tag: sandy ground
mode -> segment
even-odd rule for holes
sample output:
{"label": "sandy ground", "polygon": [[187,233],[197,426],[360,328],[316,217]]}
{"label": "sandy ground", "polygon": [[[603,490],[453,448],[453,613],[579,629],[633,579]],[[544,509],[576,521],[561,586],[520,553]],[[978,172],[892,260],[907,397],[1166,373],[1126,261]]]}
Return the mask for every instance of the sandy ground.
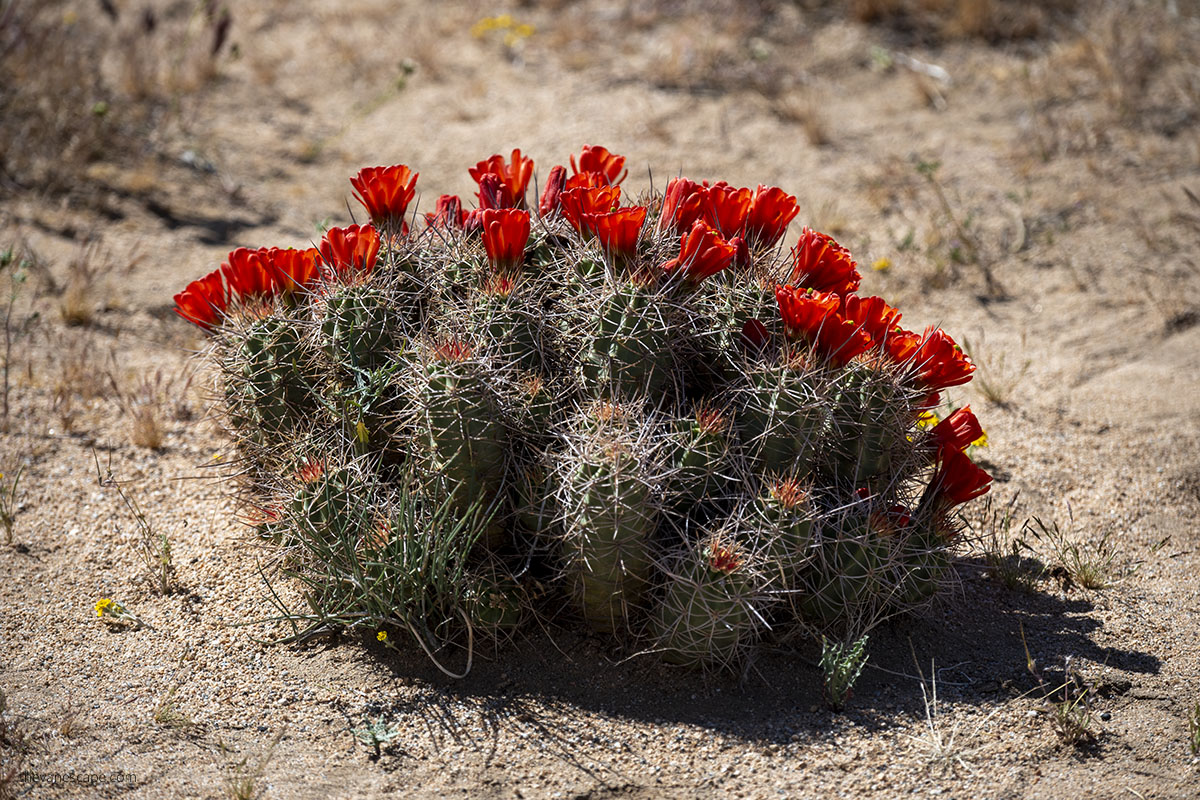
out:
{"label": "sandy ground", "polygon": [[[1183,798],[1200,796],[1200,764],[1189,748],[1188,711],[1200,698],[1200,213],[1183,189],[1200,195],[1200,21],[1187,4],[1141,3],[1135,12],[1094,8],[1032,40],[937,39],[799,4],[759,17],[713,2],[706,13],[598,2],[491,9],[364,0],[265,2],[235,5],[229,50],[144,159],[101,158],[89,173],[105,187],[85,202],[18,190],[0,202],[5,244],[25,242],[48,270],[21,294],[16,319],[39,313],[12,350],[11,430],[0,438],[0,472],[23,468],[12,545],[0,550],[0,685],[27,747],[0,738],[4,764],[27,771],[7,787],[21,797],[236,797],[240,777],[268,797],[878,797]],[[557,630],[487,654],[464,681],[446,679],[419,654],[400,655],[357,637],[296,647],[262,644],[273,609],[259,569],[270,557],[234,517],[226,440],[205,416],[203,371],[186,387],[199,337],[170,312],[170,296],[237,246],[307,245],[321,222],[348,223],[349,177],[364,165],[406,163],[418,170],[425,204],[442,192],[472,193],[466,167],[493,153],[522,147],[544,173],[590,141],[628,156],[631,188],[662,186],[669,175],[781,185],[802,201],[801,222],[832,232],[853,251],[866,274],[863,288],[899,304],[911,327],[937,321],[970,347],[980,377],[957,398],[971,402],[987,429],[996,505],[1016,498],[1017,515],[1057,521],[1086,554],[1108,535],[1110,586],[1092,591],[1071,580],[1045,540],[1031,545],[1050,569],[1030,593],[1004,587],[975,551],[958,566],[959,586],[935,612],[876,630],[869,664],[845,713],[824,707],[814,650],[767,652],[741,677],[703,678],[644,659],[622,660],[602,643]],[[1090,746],[1063,743],[1025,654],[1053,684],[1067,658],[1093,689]],[[172,548],[176,588],[163,597],[138,559],[136,522],[113,489],[98,485],[97,466],[118,478]],[[92,323],[68,328],[60,319],[61,295],[85,232],[95,235]],[[133,443],[137,385],[158,375],[163,447],[152,450]],[[102,625],[92,607],[101,596],[117,598],[152,627],[130,630]],[[503,30],[472,36],[473,23],[504,10],[537,31],[508,45]],[[377,718],[396,725],[400,735],[377,757],[350,732]],[[934,185],[918,172],[918,162],[938,162]],[[949,82],[925,75],[923,63],[945,69]],[[964,239],[977,251],[955,264]],[[1004,292],[988,292],[985,265]]]}

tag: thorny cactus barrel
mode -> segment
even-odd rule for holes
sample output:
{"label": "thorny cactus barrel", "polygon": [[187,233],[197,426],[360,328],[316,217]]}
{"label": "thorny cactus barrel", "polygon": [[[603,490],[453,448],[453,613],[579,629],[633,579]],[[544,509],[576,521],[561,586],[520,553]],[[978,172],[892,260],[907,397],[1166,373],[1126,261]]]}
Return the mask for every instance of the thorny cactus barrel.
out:
{"label": "thorny cactus barrel", "polygon": [[989,490],[990,477],[965,454],[983,431],[968,407],[927,425],[947,389],[969,382],[975,366],[942,329],[905,330],[900,312],[878,297],[859,296],[860,275],[850,253],[827,235],[805,228],[791,249],[781,244],[799,210],[796,199],[777,187],[742,188],[675,177],[661,194],[627,195],[623,157],[586,145],[580,155],[550,170],[540,198],[530,198],[534,162],[517,150],[485,159],[468,171],[479,187],[472,211],[458,197],[442,195],[426,215],[411,213],[418,175],[406,166],[364,168],[351,182],[372,223],[329,229],[315,249],[235,249],[224,265],[175,296],[178,313],[206,331],[228,426],[247,466],[240,486],[306,597],[302,610],[285,610],[299,637],[339,628],[404,631],[442,667],[448,644],[507,638],[539,620],[581,625],[634,651],[654,652],[675,665],[734,666],[764,639],[860,634],[883,619],[930,602],[944,581],[959,532],[955,507]]}

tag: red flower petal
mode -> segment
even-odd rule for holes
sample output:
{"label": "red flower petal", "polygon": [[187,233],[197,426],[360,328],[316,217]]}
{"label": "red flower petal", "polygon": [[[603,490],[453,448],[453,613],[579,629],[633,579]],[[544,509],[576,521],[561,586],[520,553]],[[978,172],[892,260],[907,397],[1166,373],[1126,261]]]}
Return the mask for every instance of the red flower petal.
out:
{"label": "red flower petal", "polygon": [[745,224],[746,238],[751,249],[758,250],[774,247],[784,236],[788,226],[799,210],[795,197],[787,194],[781,189],[760,184],[756,189],[750,205]]}
{"label": "red flower petal", "polygon": [[356,199],[365,207],[375,225],[404,225],[407,208],[415,195],[415,185],[418,175],[405,165],[396,165],[387,167],[364,167],[351,182],[355,190]]}
{"label": "red flower petal", "polygon": [[940,452],[944,453],[951,450],[965,451],[969,446],[983,435],[983,428],[969,407],[967,406],[959,409],[949,416],[941,421],[932,429],[931,434]]}
{"label": "red flower petal", "polygon": [[684,282],[693,287],[697,286],[706,278],[727,268],[732,262],[736,253],[736,248],[721,238],[718,233],[702,221],[697,220],[689,232],[682,237],[680,255],[662,265],[662,269],[668,273],[681,275]]}
{"label": "red flower petal", "polygon": [[741,232],[747,218],[751,201],[751,193],[749,189],[736,189],[723,181],[707,188],[707,202],[704,214],[705,220],[723,236],[728,239]]}
{"label": "red flower petal", "polygon": [[505,209],[501,210],[487,209],[481,213],[483,243],[491,265],[498,272],[508,273],[519,269],[524,260],[524,250],[530,234],[530,215],[527,211],[515,209]]}
{"label": "red flower petal", "polygon": [[368,274],[375,265],[380,245],[380,238],[377,230],[372,226],[351,225],[343,228],[332,228],[328,230],[320,245],[320,250],[323,261],[332,271],[335,277],[342,278]]}
{"label": "red flower petal", "polygon": [[582,214],[581,222],[593,231],[603,250],[627,259],[635,256],[638,243],[648,209],[644,205],[620,209],[606,214]]}
{"label": "red flower petal", "polygon": [[701,219],[706,209],[708,193],[707,188],[686,178],[678,177],[669,181],[664,196],[658,228],[663,231],[673,231],[677,234],[682,235],[689,231],[697,220]]}
{"label": "red flower petal", "polygon": [[566,187],[566,168],[560,165],[556,165],[552,169],[542,193],[539,203],[539,215],[543,218],[548,218],[561,211],[561,195]]}
{"label": "red flower petal", "polygon": [[832,292],[842,295],[854,292],[862,281],[849,252],[829,236],[804,227],[798,243],[792,252],[793,266],[790,278],[791,283],[821,292]]}
{"label": "red flower petal", "polygon": [[585,144],[577,164],[574,155],[569,159],[574,174],[589,173],[598,173],[604,176],[607,185],[614,186],[622,182],[627,174],[627,170],[622,175],[622,168],[626,161],[625,157],[611,153],[604,147]]}
{"label": "red flower petal", "polygon": [[469,170],[471,177],[482,185],[482,177],[487,174],[496,175],[507,190],[507,194],[503,195],[509,203],[503,206],[483,206],[483,200],[481,196],[481,207],[525,207],[524,195],[533,171],[534,163],[532,159],[523,157],[519,149],[514,149],[511,154],[511,161],[507,163],[502,155],[496,154],[478,164]]}

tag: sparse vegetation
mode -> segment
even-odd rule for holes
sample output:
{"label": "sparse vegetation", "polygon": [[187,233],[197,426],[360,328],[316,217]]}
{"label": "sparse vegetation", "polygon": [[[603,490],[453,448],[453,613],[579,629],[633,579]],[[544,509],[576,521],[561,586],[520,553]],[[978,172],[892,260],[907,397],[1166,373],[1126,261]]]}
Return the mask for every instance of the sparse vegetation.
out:
{"label": "sparse vegetation", "polygon": [[6,544],[12,544],[13,539],[12,533],[18,508],[17,500],[20,478],[25,468],[22,464],[10,477],[0,472],[0,524],[4,529]]}
{"label": "sparse vegetation", "polygon": [[0,252],[0,271],[8,282],[8,291],[5,298],[4,317],[4,356],[2,393],[3,407],[3,418],[0,427],[4,432],[8,432],[10,423],[10,398],[13,346],[28,324],[28,319],[24,325],[14,324],[14,312],[22,287],[27,281],[30,262],[11,247],[10,247]]}
{"label": "sparse vegetation", "polygon": [[110,463],[104,474],[101,474],[98,459],[93,451],[97,475],[97,482],[100,487],[114,489],[124,505],[133,517],[137,528],[137,552],[156,589],[163,595],[169,594],[173,586],[175,574],[171,543],[165,533],[156,531],[136,500],[113,475]]}
{"label": "sparse vegetation", "polygon": [[[265,749],[256,755],[247,754],[236,760],[230,758],[224,766],[225,775],[223,783],[224,795],[232,800],[253,800],[262,796],[265,789],[262,781],[275,750],[283,735],[282,731],[275,735]],[[231,751],[222,741],[219,745],[220,752],[227,755],[232,755]]]}
{"label": "sparse vegetation", "polygon": [[179,688],[180,684],[176,682],[170,685],[156,703],[153,713],[153,719],[158,724],[179,731],[188,731],[194,728],[196,723],[178,707],[176,700],[176,694]]}
{"label": "sparse vegetation", "polygon": [[1188,725],[1187,738],[1189,749],[1193,757],[1200,757],[1200,702],[1195,702],[1188,711],[1187,720]]}
{"label": "sparse vegetation", "polygon": [[1094,540],[1082,541],[1074,540],[1068,533],[1073,526],[1074,518],[1069,512],[1070,524],[1067,531],[1062,530],[1056,521],[1050,520],[1048,524],[1035,515],[1027,521],[1023,529],[1037,541],[1047,546],[1054,566],[1060,568],[1071,583],[1090,590],[1099,590],[1107,588],[1124,575],[1118,560],[1119,553],[1112,538],[1112,529],[1107,530]]}
{"label": "sparse vegetation", "polygon": [[820,664],[823,674],[823,685],[826,702],[833,711],[840,711],[844,708],[852,693],[853,687],[857,681],[869,657],[865,647],[869,638],[865,635],[848,643],[836,642],[823,638]]}
{"label": "sparse vegetation", "polygon": [[1007,503],[997,505],[992,497],[986,498],[981,506],[968,512],[965,519],[974,540],[988,568],[990,577],[1000,582],[1009,589],[1030,593],[1035,591],[1046,570],[1046,565],[1036,557],[1025,536],[1025,526],[1016,527],[1016,516],[1015,512],[1018,496],[1014,495]]}
{"label": "sparse vegetation", "polygon": [[131,388],[124,389],[115,376],[110,375],[114,395],[130,422],[130,435],[133,445],[157,451],[163,446],[166,432],[165,424],[168,420],[177,422],[190,419],[193,414],[188,398],[194,374],[186,368],[169,374],[159,367],[152,372],[143,373],[135,377]]}
{"label": "sparse vegetation", "polygon": [[987,345],[985,339],[976,339],[973,343],[970,338],[964,338],[963,346],[977,366],[977,371],[974,386],[987,401],[999,407],[1006,408],[1012,403],[1015,390],[1028,373],[1033,360],[1022,356],[1027,346],[1023,333],[1019,345],[1014,348],[999,348]]}
{"label": "sparse vegetation", "polygon": [[403,730],[398,724],[388,722],[381,717],[368,722],[363,727],[352,730],[355,737],[363,744],[373,748],[375,758],[380,758],[382,747],[388,745],[402,734]]}

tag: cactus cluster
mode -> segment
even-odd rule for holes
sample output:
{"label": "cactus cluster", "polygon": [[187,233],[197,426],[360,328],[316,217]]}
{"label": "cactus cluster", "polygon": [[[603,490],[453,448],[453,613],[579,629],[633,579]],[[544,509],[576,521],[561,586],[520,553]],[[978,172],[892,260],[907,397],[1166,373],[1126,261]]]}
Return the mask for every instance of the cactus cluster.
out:
{"label": "cactus cluster", "polygon": [[881,619],[929,602],[945,579],[957,532],[954,507],[988,490],[990,478],[964,454],[983,432],[968,408],[959,409],[934,426],[923,424],[942,403],[942,390],[968,382],[975,367],[944,331],[902,329],[899,312],[880,298],[857,295],[860,277],[849,253],[828,236],[805,228],[793,249],[780,244],[798,210],[795,198],[772,186],[751,190],[674,178],[663,194],[645,193],[623,206],[624,157],[587,145],[578,159],[552,169],[530,209],[533,162],[518,151],[481,161],[469,172],[479,186],[475,210],[444,194],[429,214],[410,213],[417,177],[407,166],[366,168],[351,182],[372,223],[328,230],[318,248],[235,250],[221,267],[175,296],[179,315],[208,331],[228,424],[246,464],[244,485],[263,533],[278,543],[307,598],[298,635],[340,626],[406,630],[433,659],[448,643],[507,638],[538,617],[582,625],[635,651],[655,652],[671,664],[734,665],[763,639],[859,634]]}

